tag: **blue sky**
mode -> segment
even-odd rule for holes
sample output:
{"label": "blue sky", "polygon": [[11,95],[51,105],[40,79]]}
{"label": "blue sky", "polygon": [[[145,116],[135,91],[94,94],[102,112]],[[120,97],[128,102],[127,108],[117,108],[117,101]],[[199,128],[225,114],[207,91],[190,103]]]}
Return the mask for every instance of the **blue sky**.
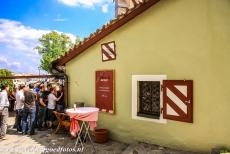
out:
{"label": "blue sky", "polygon": [[80,36],[80,38],[86,37],[114,17],[114,7],[113,0],[7,0],[0,3],[0,69],[4,68],[9,69],[17,73],[30,73],[37,74],[40,61],[40,57],[33,48],[38,44],[37,39],[44,34],[54,30],[60,32],[64,32],[74,40],[75,36]]}

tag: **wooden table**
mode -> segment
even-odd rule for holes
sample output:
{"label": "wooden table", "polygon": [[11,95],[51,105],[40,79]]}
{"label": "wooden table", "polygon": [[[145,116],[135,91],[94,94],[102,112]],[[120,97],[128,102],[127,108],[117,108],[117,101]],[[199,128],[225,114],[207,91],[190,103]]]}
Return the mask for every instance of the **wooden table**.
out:
{"label": "wooden table", "polygon": [[[79,128],[77,120],[78,121],[81,121],[80,125],[80,129],[78,133],[77,131],[77,140],[75,144],[75,148],[80,142],[82,149],[84,149],[84,145],[83,143],[86,139],[88,137],[93,147],[95,153],[95,151],[96,151],[94,146],[89,132],[90,130],[90,122],[96,122],[98,119],[98,115],[99,109],[94,107],[80,107],[75,109],[74,108],[70,109],[67,109],[66,112],[70,117],[72,121],[71,120],[71,124],[74,123],[75,123],[76,126],[75,120],[77,123],[77,125]],[[83,136],[83,140],[82,141],[81,136]]]}

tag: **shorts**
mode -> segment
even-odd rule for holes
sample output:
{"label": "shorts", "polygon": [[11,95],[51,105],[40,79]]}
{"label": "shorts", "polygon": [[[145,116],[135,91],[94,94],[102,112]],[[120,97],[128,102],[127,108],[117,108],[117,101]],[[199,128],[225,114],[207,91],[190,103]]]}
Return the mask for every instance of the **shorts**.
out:
{"label": "shorts", "polygon": [[53,109],[48,109],[47,112],[47,120],[50,121],[55,121],[56,119],[55,115],[54,115],[53,111],[56,111]]}

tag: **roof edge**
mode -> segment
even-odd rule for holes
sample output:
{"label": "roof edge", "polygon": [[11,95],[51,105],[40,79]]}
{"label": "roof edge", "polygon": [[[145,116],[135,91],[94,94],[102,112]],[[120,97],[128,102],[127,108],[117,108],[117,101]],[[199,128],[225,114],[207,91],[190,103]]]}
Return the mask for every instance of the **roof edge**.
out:
{"label": "roof edge", "polygon": [[63,56],[53,62],[54,65],[57,66],[62,66],[68,62],[75,57],[79,55],[87,49],[105,37],[111,33],[127,23],[131,20],[133,19],[155,4],[161,0],[143,0],[143,2],[141,2],[136,6],[132,9],[127,11],[127,13],[119,16],[116,19],[110,20],[110,22],[105,25],[103,25],[101,29],[96,29],[98,30],[94,33],[91,33],[90,36],[82,41],[72,49],[71,49]]}

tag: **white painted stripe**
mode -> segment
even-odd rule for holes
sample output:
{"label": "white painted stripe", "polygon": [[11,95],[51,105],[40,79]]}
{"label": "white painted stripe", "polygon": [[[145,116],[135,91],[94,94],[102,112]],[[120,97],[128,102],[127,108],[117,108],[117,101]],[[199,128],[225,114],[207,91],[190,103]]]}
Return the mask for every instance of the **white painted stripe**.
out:
{"label": "white painted stripe", "polygon": [[166,109],[167,115],[179,116],[179,115],[168,103],[166,107],[167,111]]}
{"label": "white painted stripe", "polygon": [[103,52],[103,60],[108,60],[109,59]]}
{"label": "white painted stripe", "polygon": [[111,58],[115,58],[115,56],[109,49],[104,46],[101,47],[103,48],[105,52],[109,54]]}
{"label": "white painted stripe", "polygon": [[109,49],[108,49],[104,46],[101,47],[112,57],[110,58],[115,58],[115,55],[111,52],[110,51]]}
{"label": "white painted stripe", "polygon": [[109,43],[108,45],[112,50],[113,48],[113,52],[115,48],[113,47],[115,46],[114,43]]}
{"label": "white painted stripe", "polygon": [[113,110],[109,110],[109,113],[113,114],[115,112]]}
{"label": "white painted stripe", "polygon": [[175,85],[175,89],[176,87],[186,98],[187,96],[187,86],[185,85]]}
{"label": "white painted stripe", "polygon": [[170,89],[166,88],[167,92],[166,90],[167,95],[179,108],[187,114],[187,106],[173,93]]}
{"label": "white painted stripe", "polygon": [[106,109],[101,109],[102,112],[106,112]]}

